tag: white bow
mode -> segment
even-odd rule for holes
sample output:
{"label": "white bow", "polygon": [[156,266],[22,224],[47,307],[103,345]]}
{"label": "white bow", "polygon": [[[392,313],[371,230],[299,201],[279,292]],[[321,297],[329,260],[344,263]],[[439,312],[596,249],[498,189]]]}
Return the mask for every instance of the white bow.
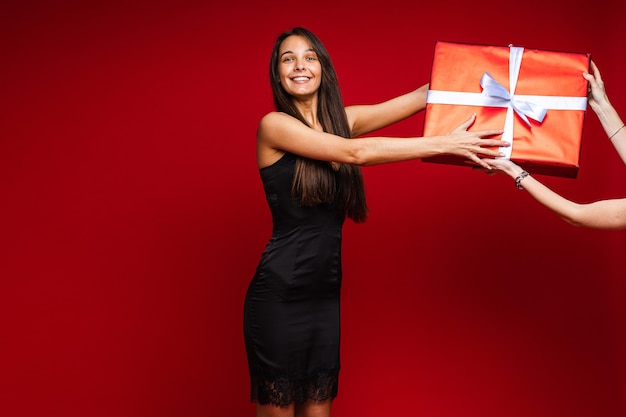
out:
{"label": "white bow", "polygon": [[532,101],[520,99],[519,97],[510,94],[508,90],[492,77],[489,73],[485,72],[480,80],[480,84],[483,88],[482,94],[489,96],[504,107],[510,105],[513,109],[528,126],[531,126],[528,117],[541,123],[547,114],[547,109]]}

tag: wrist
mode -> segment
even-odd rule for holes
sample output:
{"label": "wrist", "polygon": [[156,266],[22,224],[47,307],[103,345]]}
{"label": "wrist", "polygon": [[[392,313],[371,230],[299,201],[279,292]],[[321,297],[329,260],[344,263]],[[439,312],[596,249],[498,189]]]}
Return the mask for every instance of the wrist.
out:
{"label": "wrist", "polygon": [[520,167],[516,165],[517,166],[510,167],[512,168],[508,171],[508,175],[512,178],[514,179],[521,174],[521,173],[525,171]]}
{"label": "wrist", "polygon": [[589,102],[589,106],[597,113],[605,113],[609,111],[612,107],[611,103],[610,102],[607,97],[603,97],[605,98],[597,99],[590,99]]}
{"label": "wrist", "polygon": [[619,115],[614,107],[607,101],[606,102],[600,103],[590,104],[591,108],[595,113],[601,123],[606,130],[611,130],[612,127],[617,128],[622,125]]}
{"label": "wrist", "polygon": [[622,124],[621,127],[617,128],[612,134],[609,134],[608,139],[610,140],[614,138],[619,132],[623,130],[626,126],[625,124]]}
{"label": "wrist", "polygon": [[524,188],[522,185],[522,181],[527,177],[531,175],[527,172],[528,171],[522,170],[515,177],[515,184],[518,189],[523,190]]}

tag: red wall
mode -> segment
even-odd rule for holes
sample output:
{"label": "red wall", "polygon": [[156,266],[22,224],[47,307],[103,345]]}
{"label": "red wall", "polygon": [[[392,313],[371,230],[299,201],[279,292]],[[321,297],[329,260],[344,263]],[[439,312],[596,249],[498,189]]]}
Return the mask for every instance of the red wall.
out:
{"label": "red wall", "polygon": [[[255,129],[260,116],[272,109],[266,69],[275,36],[296,24],[310,28],[322,38],[333,56],[347,104],[378,102],[427,83],[435,40],[445,40],[591,53],[602,71],[611,99],[626,118],[626,39],[617,0],[582,7],[565,0],[516,3],[445,1],[330,2],[264,2],[263,6],[235,2],[5,1],[1,9],[0,176],[0,416],[90,417],[252,416],[242,332],[243,296],[270,231],[270,218],[255,165]],[[591,231],[571,227],[515,189],[508,177],[490,177],[468,168],[410,162],[364,169],[372,215],[365,225],[346,224],[344,258],[342,376],[334,409],[336,416],[623,416],[626,412],[626,232]],[[626,196],[626,167],[617,157],[593,113],[585,121],[580,176],[575,180],[541,177],[549,185],[576,201]],[[381,133],[404,136],[421,134],[423,117],[419,115]]]}

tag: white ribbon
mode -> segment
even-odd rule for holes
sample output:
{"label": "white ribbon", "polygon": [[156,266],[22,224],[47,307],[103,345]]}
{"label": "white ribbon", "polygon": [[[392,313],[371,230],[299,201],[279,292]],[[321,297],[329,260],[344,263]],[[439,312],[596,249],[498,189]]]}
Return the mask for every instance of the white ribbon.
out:
{"label": "white ribbon", "polygon": [[427,103],[438,104],[467,105],[474,106],[507,108],[505,119],[504,132],[501,139],[512,144],[508,147],[502,147],[498,150],[505,155],[501,158],[510,159],[513,143],[514,114],[518,115],[530,129],[531,125],[528,117],[542,124],[548,109],[557,110],[586,110],[587,104],[587,97],[520,95],[514,95],[518,79],[524,48],[510,46],[509,70],[510,92],[486,71],[481,78],[480,84],[483,89],[482,93],[474,93],[433,90],[429,90],[427,94]]}

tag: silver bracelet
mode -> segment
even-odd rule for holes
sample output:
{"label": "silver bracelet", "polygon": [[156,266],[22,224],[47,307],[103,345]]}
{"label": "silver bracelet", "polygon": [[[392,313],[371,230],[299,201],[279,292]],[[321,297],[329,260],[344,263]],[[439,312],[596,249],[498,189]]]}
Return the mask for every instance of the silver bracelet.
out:
{"label": "silver bracelet", "polygon": [[519,173],[515,179],[515,183],[517,188],[521,190],[523,190],[524,189],[522,185],[521,186],[521,181],[526,177],[530,175],[527,171],[523,170],[520,174]]}
{"label": "silver bracelet", "polygon": [[620,128],[619,128],[611,135],[610,135],[608,139],[611,140],[620,130],[626,126],[624,123]]}

